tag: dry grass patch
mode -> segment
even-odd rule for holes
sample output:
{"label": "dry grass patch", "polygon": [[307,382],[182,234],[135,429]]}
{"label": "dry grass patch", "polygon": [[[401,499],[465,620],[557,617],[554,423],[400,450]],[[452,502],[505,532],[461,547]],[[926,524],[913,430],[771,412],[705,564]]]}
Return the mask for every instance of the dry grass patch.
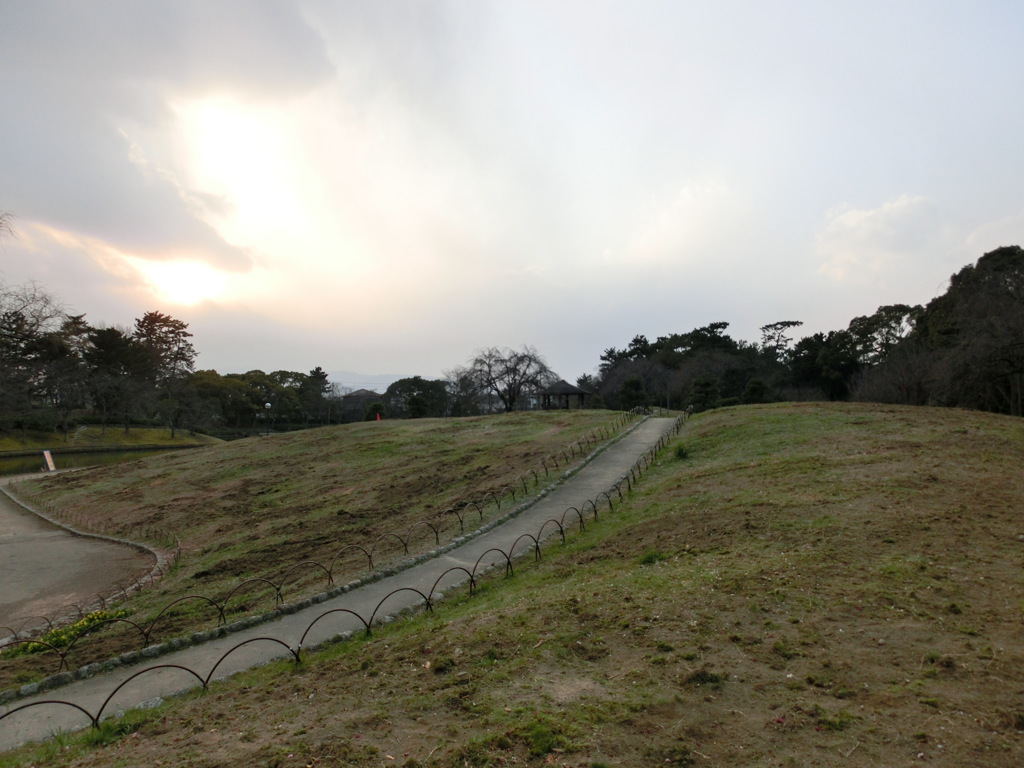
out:
{"label": "dry grass patch", "polygon": [[[534,469],[542,483],[552,483],[567,464],[561,457],[547,478],[539,462],[602,428],[609,428],[618,415],[603,411],[507,414],[467,419],[372,422],[255,438],[21,483],[16,489],[21,496],[81,528],[144,540],[148,531],[167,531],[179,540],[183,555],[175,568],[154,589],[147,589],[127,603],[133,620],[146,625],[171,601],[195,593],[221,600],[242,582],[262,576],[278,584],[287,574],[281,596],[288,602],[329,587],[325,569],[347,545],[359,545],[338,557],[332,572],[334,584],[343,584],[369,571],[368,551],[377,569],[406,557],[443,544],[462,532],[458,516],[443,512],[453,505],[494,495],[503,496],[503,510],[514,504],[506,490],[514,484],[518,501],[524,498],[520,476]],[[202,601],[189,600],[159,619],[155,641],[216,626],[217,611]],[[83,643],[70,662],[77,666],[137,648],[139,634],[123,626]],[[229,618],[272,610],[276,595],[266,583],[257,580],[229,600]],[[56,663],[24,661],[0,663],[0,687],[5,688],[56,672]],[[480,523],[475,508],[463,514],[467,531]],[[499,513],[493,501],[484,507],[488,520]],[[148,543],[166,547],[167,537],[158,534]],[[531,492],[536,489],[533,475],[526,474]]]}
{"label": "dry grass patch", "polygon": [[[52,766],[250,765],[543,766],[950,766],[1016,766],[1024,764],[1024,541],[1023,424],[1018,420],[959,411],[817,404],[740,407],[693,418],[679,439],[687,451],[666,450],[630,499],[563,546],[550,543],[540,564],[517,566],[515,578],[487,581],[475,597],[455,596],[430,615],[399,621],[374,636],[326,649],[297,669],[287,665],[248,672],[204,695],[168,704],[132,735],[99,747],[47,755]],[[37,755],[24,751],[7,764],[29,764]]]}

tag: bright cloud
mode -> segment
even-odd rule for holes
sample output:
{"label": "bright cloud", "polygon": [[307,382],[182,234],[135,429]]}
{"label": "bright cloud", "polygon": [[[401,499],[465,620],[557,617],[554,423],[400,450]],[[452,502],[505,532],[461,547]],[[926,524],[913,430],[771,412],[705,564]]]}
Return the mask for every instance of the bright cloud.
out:
{"label": "bright cloud", "polygon": [[891,273],[901,271],[906,261],[916,262],[942,241],[944,226],[941,214],[934,202],[926,197],[903,194],[874,209],[859,209],[843,204],[828,211],[825,224],[816,237],[816,251],[825,260],[817,270],[834,281],[872,286],[884,282]]}
{"label": "bright cloud", "polygon": [[652,197],[639,213],[637,229],[617,259],[629,265],[647,267],[668,263],[691,264],[708,254],[702,252],[728,222],[732,214],[729,190],[725,184],[686,184],[673,196],[665,201]]}
{"label": "bright cloud", "polygon": [[192,325],[205,366],[226,370],[312,368],[437,374],[484,346],[534,344],[565,377],[592,370],[605,347],[725,320],[740,337],[755,340],[759,325],[794,316],[805,320],[807,333],[839,327],[883,303],[926,301],[949,274],[993,247],[1024,241],[1023,101],[1007,98],[1024,63],[1015,34],[1024,24],[1024,5],[944,6],[920,36],[921,8],[791,0],[781,4],[642,2],[634,8],[606,2],[359,3],[335,0],[114,2],[99,9],[70,0],[8,4],[0,31],[0,210],[14,212],[19,236],[0,243],[0,274],[8,283],[36,278],[96,322],[124,322],[154,308],[177,313]]}
{"label": "bright cloud", "polygon": [[209,98],[177,108],[185,160],[184,172],[190,185],[226,202],[225,213],[211,222],[229,242],[254,241],[273,233],[296,234],[311,226],[303,208],[304,180],[297,173],[297,137],[291,134],[287,111],[272,107],[249,106],[224,98]]}

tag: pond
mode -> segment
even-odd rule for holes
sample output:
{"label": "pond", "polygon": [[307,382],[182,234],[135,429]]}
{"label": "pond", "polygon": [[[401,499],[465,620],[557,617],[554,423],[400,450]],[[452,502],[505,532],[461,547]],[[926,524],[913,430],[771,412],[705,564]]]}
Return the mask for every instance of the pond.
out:
{"label": "pond", "polygon": [[[54,463],[58,470],[118,463],[166,452],[171,449],[126,450],[94,452],[62,453],[58,451],[52,452]],[[32,455],[11,457],[0,457],[0,476],[38,472],[46,469],[42,451]]]}

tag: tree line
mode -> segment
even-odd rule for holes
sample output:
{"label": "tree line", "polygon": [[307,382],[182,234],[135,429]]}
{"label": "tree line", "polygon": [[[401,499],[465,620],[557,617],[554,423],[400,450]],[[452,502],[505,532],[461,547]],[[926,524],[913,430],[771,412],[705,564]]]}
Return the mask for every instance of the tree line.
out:
{"label": "tree line", "polygon": [[195,370],[197,354],[186,322],[158,311],[145,312],[131,327],[92,326],[83,315],[67,312],[61,302],[36,283],[10,287],[0,281],[0,430],[69,433],[74,426],[86,423],[129,430],[135,425],[168,427],[173,434],[182,429],[204,431],[226,437],[323,425],[384,416],[395,418],[463,416],[520,408],[536,390],[555,379],[540,355],[531,346],[516,350],[485,349],[466,367],[456,367],[436,381],[414,376],[393,382],[384,393],[358,397],[329,380],[327,372],[318,366],[307,372],[280,370],[221,374],[214,370]]}
{"label": "tree line", "polygon": [[1024,249],[1008,245],[987,253],[952,276],[947,291],[923,306],[900,304],[880,306],[873,314],[853,318],[846,328],[794,339],[802,321],[784,320],[762,326],[760,344],[735,340],[726,333],[728,322],[718,322],[684,333],[666,335],[651,341],[639,334],[624,349],[607,348],[601,356],[597,375],[580,377],[576,383],[597,393],[605,405],[614,408],[657,405],[698,410],[741,403],[758,403],[785,400],[853,400],[971,408],[1019,416],[1024,414]]}
{"label": "tree line", "polygon": [[67,313],[60,302],[39,286],[31,283],[12,287],[0,283],[0,429],[68,432],[75,424],[83,422],[127,429],[134,425],[162,425],[172,430],[205,428],[250,431],[269,418],[265,404],[271,403],[274,416],[283,423],[308,425],[325,420],[331,389],[325,372],[319,367],[307,373],[277,371],[269,374],[259,371],[221,376],[215,371],[195,369],[196,351],[186,322],[157,311],[146,312],[129,328],[90,325],[84,315]]}
{"label": "tree line", "polygon": [[[464,365],[447,370],[443,379],[403,378],[391,384],[384,393],[352,393],[329,381],[325,370],[228,373],[195,369],[196,351],[186,322],[157,311],[146,312],[129,327],[93,326],[35,283],[12,287],[0,282],[0,430],[70,431],[77,423],[92,423],[129,430],[135,423],[207,431],[229,437],[261,431],[300,428],[377,417],[407,418],[461,416],[539,407],[543,390],[558,380],[537,349],[483,349]],[[605,348],[595,372],[576,379],[592,405],[617,409],[657,406],[698,411],[742,403],[825,399],[956,406],[1024,416],[1024,249],[1014,245],[994,250],[952,276],[947,291],[924,306],[885,305],[870,315],[853,318],[846,328],[797,338],[800,320],[781,320],[762,326],[759,343],[733,339],[724,321],[654,339],[636,334],[625,348]]]}

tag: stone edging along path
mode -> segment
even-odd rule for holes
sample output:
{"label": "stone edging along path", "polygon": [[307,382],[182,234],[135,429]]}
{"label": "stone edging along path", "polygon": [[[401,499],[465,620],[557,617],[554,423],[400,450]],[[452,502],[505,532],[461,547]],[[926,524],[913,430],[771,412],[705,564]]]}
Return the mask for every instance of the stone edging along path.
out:
{"label": "stone edging along path", "polygon": [[[170,562],[164,552],[145,544],[107,535],[81,531],[67,524],[57,520],[17,497],[9,489],[6,484],[0,484],[0,492],[17,506],[51,524],[75,536],[89,538],[130,547],[154,557],[155,564],[149,573],[143,575],[138,581],[148,578],[154,580],[163,575],[170,566]],[[129,594],[138,587],[130,587],[126,590]]]}
{"label": "stone edging along path", "polygon": [[[0,483],[0,493],[13,505],[74,537],[80,537],[131,548],[152,558],[154,565],[139,577],[132,579],[133,583],[123,587],[117,584],[117,590],[111,590],[112,599],[123,598],[142,588],[146,579],[152,585],[167,572],[172,564],[173,558],[169,558],[167,553],[149,545],[109,535],[81,531],[70,525],[55,519],[41,510],[19,498],[9,490],[9,478],[4,478]],[[100,593],[96,593],[81,604],[76,606],[82,614],[105,606],[106,600]],[[31,637],[32,633],[42,627],[28,627],[16,635],[0,639],[0,650],[10,642]],[[71,614],[51,616],[55,623],[71,618]],[[99,601],[93,600],[99,596]]]}
{"label": "stone edging along path", "polygon": [[[611,440],[596,448],[577,465],[563,473],[546,487],[526,501],[512,508],[508,512],[441,546],[402,560],[394,565],[376,570],[351,582],[291,603],[283,603],[264,613],[245,617],[229,624],[171,639],[106,661],[89,664],[72,671],[59,673],[19,688],[0,692],[0,705],[95,676],[144,659],[152,659],[193,646],[198,645],[267,623],[335,598],[341,595],[400,573],[452,551],[517,517],[546,498],[554,491],[590,464],[599,456],[637,430],[648,418],[639,420]],[[148,547],[116,538],[83,533],[63,525],[15,498],[5,490],[6,495],[28,510],[76,535],[90,536],[151,551]],[[612,483],[612,488],[623,481],[629,474],[628,470]],[[166,566],[166,558],[161,558],[153,572]],[[381,622],[385,623],[393,619],[394,615],[382,617]]]}

